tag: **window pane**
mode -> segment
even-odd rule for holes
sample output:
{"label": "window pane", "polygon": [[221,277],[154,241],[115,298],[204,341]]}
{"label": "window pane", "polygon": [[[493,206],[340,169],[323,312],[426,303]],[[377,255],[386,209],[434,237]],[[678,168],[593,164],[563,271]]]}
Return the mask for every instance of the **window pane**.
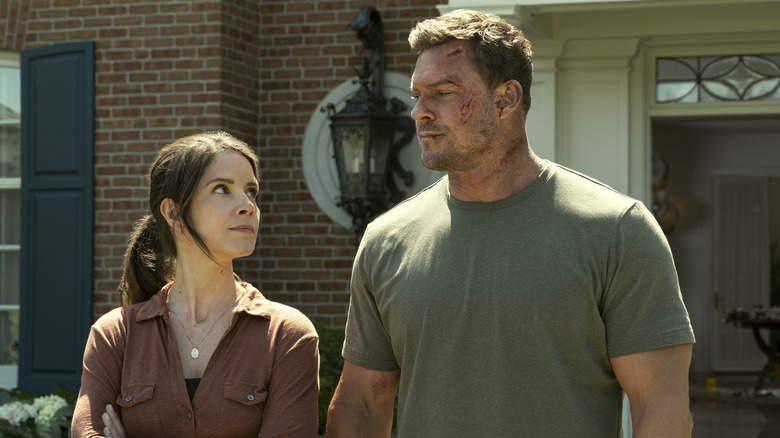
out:
{"label": "window pane", "polygon": [[765,98],[771,96],[776,93],[779,88],[780,90],[780,78],[773,78],[755,82],[746,90],[745,97],[748,100],[753,100]]}
{"label": "window pane", "polygon": [[2,251],[0,254],[0,304],[7,305],[19,305],[19,277],[20,273],[19,258],[19,253],[15,251]]}
{"label": "window pane", "polygon": [[18,68],[0,67],[0,120],[7,120],[12,119],[17,121],[20,117],[21,109],[20,72]]}
{"label": "window pane", "polygon": [[728,57],[716,58],[714,59],[704,58],[704,67],[701,73],[702,78],[707,79],[713,79],[720,78],[726,75],[730,75],[740,64],[741,57],[732,56]]}
{"label": "window pane", "polygon": [[0,311],[0,364],[7,365],[14,365],[18,364],[19,348],[19,310],[11,311]]}
{"label": "window pane", "polygon": [[6,124],[0,119],[0,178],[19,178],[21,174],[21,140],[20,125],[16,123],[12,124]]}
{"label": "window pane", "polygon": [[696,102],[697,98],[696,94],[697,86],[696,82],[672,82],[670,83],[659,83],[657,86],[657,101],[662,103],[669,102]]}
{"label": "window pane", "polygon": [[657,60],[657,77],[658,81],[696,81],[696,62],[695,58],[662,58]]}
{"label": "window pane", "polygon": [[769,55],[767,56],[746,56],[745,61],[749,68],[763,76],[772,77],[776,77],[780,76],[780,55]]}
{"label": "window pane", "polygon": [[0,245],[19,245],[21,232],[20,225],[20,192],[17,190],[0,190]]}
{"label": "window pane", "polygon": [[[725,81],[702,81],[703,88],[714,98],[713,101],[720,100],[739,100],[740,98],[737,88]],[[705,99],[702,95],[702,101],[710,101],[709,99]]]}

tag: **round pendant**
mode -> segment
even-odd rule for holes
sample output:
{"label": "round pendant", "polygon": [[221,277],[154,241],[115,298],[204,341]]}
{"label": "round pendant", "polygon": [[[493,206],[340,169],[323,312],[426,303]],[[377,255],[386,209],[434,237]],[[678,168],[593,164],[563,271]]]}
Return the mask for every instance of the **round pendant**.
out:
{"label": "round pendant", "polygon": [[199,356],[199,351],[197,348],[193,348],[191,351],[191,356],[193,359],[197,359]]}

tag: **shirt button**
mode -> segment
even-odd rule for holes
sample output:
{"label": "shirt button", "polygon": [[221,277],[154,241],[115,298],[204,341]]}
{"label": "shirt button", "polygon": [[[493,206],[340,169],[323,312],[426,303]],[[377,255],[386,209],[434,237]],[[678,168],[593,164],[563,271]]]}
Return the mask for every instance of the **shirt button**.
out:
{"label": "shirt button", "polygon": [[132,401],[133,396],[132,395],[128,395],[125,399],[125,402],[129,402],[128,403]]}
{"label": "shirt button", "polygon": [[247,399],[250,401],[252,401],[256,398],[251,394],[250,393],[247,397]]}
{"label": "shirt button", "polygon": [[192,411],[188,411],[187,414],[187,415],[190,420],[193,416],[193,415]]}

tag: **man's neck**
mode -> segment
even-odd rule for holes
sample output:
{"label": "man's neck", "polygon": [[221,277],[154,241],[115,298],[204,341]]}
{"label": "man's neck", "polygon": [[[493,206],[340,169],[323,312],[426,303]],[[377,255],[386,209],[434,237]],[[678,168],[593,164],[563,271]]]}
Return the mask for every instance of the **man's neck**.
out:
{"label": "man's neck", "polygon": [[451,195],[456,199],[466,202],[492,202],[507,198],[521,191],[527,187],[540,175],[544,168],[544,161],[537,157],[530,148],[526,146],[523,151],[508,159],[486,161],[483,165],[473,170],[462,172],[448,172],[448,182]]}

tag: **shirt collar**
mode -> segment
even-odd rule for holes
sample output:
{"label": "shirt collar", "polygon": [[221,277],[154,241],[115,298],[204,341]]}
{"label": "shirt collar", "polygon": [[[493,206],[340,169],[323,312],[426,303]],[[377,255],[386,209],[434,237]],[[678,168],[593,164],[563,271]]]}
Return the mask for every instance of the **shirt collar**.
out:
{"label": "shirt collar", "polygon": [[[240,283],[241,286],[245,288],[246,292],[236,307],[234,313],[243,312],[255,316],[259,316],[267,319],[271,319],[271,309],[270,302],[255,287],[248,283]],[[162,317],[166,316],[168,311],[166,303],[167,294],[173,283],[169,283],[162,288],[148,300],[139,304],[140,308],[136,316],[136,322],[152,319],[158,317]]]}

